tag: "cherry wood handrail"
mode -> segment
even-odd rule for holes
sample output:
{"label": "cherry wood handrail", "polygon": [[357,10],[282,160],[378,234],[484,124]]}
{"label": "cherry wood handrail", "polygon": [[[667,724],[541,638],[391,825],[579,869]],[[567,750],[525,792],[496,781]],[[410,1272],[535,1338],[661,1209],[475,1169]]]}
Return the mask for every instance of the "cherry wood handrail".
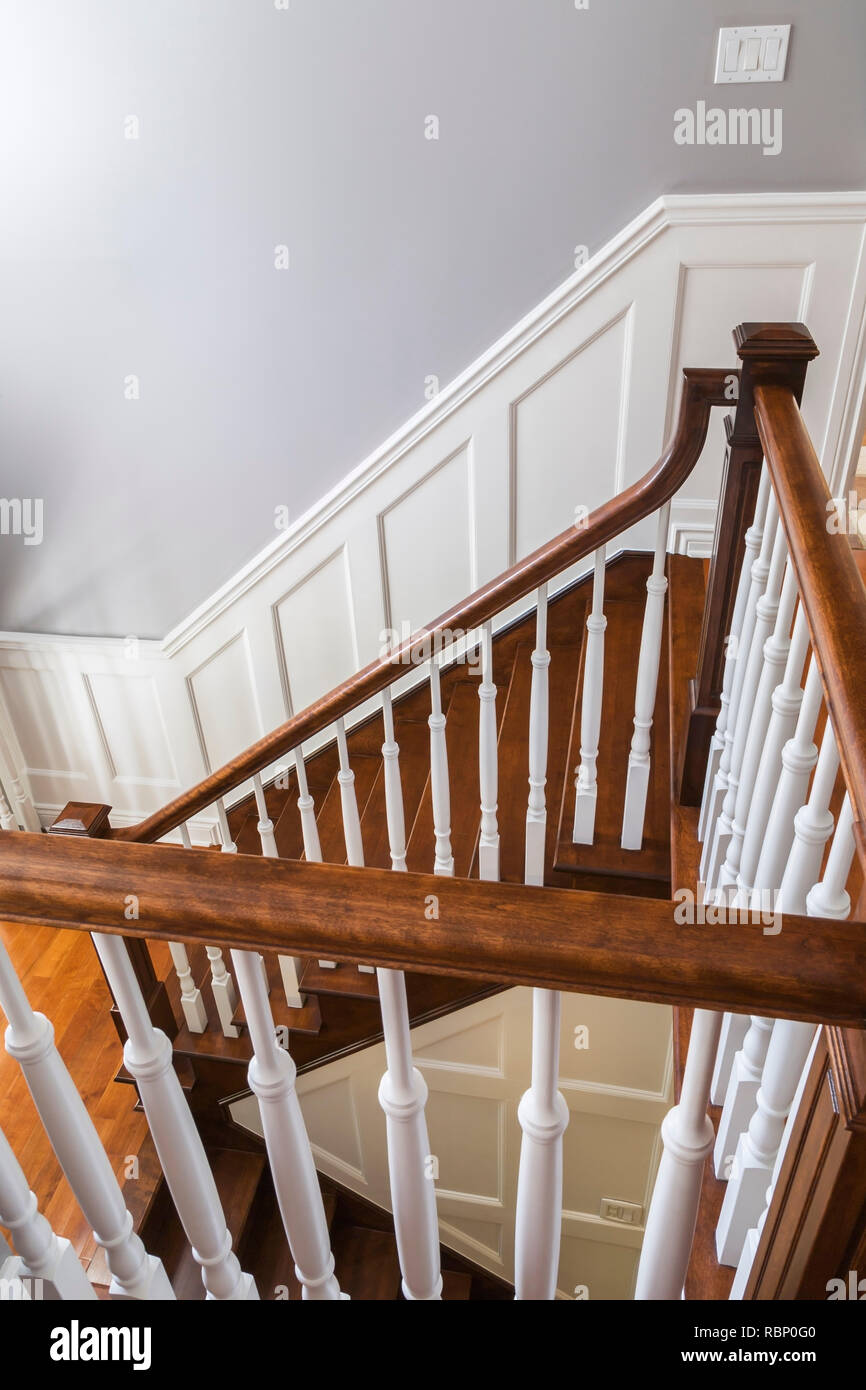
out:
{"label": "cherry wood handrail", "polygon": [[[866,937],[861,923],[785,914],[777,935],[765,935],[762,923],[680,925],[675,919],[675,902],[632,897],[296,861],[94,839],[0,831],[0,919],[149,939],[174,940],[359,963],[516,985],[525,985],[862,1027],[866,1018]],[[132,892],[138,899],[139,918],[128,921],[123,912]],[[434,896],[439,916],[427,912]]]}
{"label": "cherry wood handrail", "polygon": [[855,818],[859,824],[858,847],[863,850],[863,828],[866,824],[866,593],[846,534],[828,529],[833,510],[829,488],[792,390],[775,383],[755,386],[755,412],[759,432],[788,545],[826,701]]}
{"label": "cherry wood handrail", "polygon": [[592,512],[585,521],[568,529],[462,601],[381,658],[374,661],[326,695],[250,746],[246,751],[136,825],[108,831],[112,839],[152,843],[208,806],[394,682],[404,668],[429,653],[431,638],[444,631],[471,633],[495,616],[664,505],[686,481],[702,452],[712,407],[729,405],[731,382],[738,374],[731,369],[687,368],[683,370],[683,389],[675,434],[657,464],[630,487]]}

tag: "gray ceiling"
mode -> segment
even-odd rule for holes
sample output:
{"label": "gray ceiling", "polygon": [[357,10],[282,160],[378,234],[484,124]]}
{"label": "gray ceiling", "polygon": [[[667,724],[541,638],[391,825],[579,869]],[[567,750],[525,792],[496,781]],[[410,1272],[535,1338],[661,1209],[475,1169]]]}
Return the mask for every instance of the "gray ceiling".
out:
{"label": "gray ceiling", "polygon": [[[594,250],[662,191],[855,189],[866,185],[866,5],[860,0],[750,0],[738,9],[714,0],[595,0],[582,12],[569,0],[290,0],[287,12],[264,0],[0,0],[0,437],[4,496],[44,498],[44,541],[39,546],[0,536],[0,628],[101,635],[161,636],[272,538],[276,505],[298,517],[424,402],[424,378],[435,372],[443,385],[571,272],[576,242]],[[784,110],[784,151],[774,159],[753,148],[683,148],[672,141],[674,108],[719,97],[710,80],[718,25],[775,20],[794,23],[786,84],[766,89]],[[274,269],[276,244],[290,247],[290,270]],[[423,138],[428,114],[440,118],[439,141]],[[124,381],[135,374],[141,399],[125,400]],[[141,122],[138,140],[123,138],[130,114]]]}

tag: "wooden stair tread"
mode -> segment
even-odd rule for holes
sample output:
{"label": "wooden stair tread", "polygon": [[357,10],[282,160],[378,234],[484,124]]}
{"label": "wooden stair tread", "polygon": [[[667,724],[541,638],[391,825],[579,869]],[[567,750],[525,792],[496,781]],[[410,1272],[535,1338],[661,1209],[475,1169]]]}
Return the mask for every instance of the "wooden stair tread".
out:
{"label": "wooden stair tread", "polygon": [[[566,762],[567,771],[561,799],[554,866],[555,870],[670,882],[668,663],[662,650],[651,738],[651,770],[642,850],[622,850],[620,843],[629,751],[633,730],[634,700],[646,595],[642,598],[606,600],[605,676],[598,763],[598,797],[593,845],[577,845],[572,840],[575,797],[574,779],[580,762],[580,726],[585,644],[584,640],[571,720],[571,732]],[[616,663],[615,678],[611,667],[614,655]]]}
{"label": "wooden stair tread", "polygon": [[[447,706],[445,735],[448,756],[451,820],[451,840],[455,877],[469,876],[480,828],[480,793],[478,767],[478,727],[479,717],[478,680],[457,680]],[[428,742],[427,775],[422,797],[408,838],[407,867],[410,872],[432,873],[435,859],[435,839]]]}
{"label": "wooden stair tread", "polygon": [[322,995],[344,995],[348,997],[378,1001],[378,988],[376,975],[358,971],[356,966],[351,964],[339,964],[333,968],[321,968],[316,960],[309,959],[305,962],[301,975],[300,983],[302,992],[310,992]]}
{"label": "wooden stair tread", "polygon": [[348,1293],[353,1300],[370,1301],[392,1301],[398,1298],[401,1284],[396,1242],[393,1233],[352,1225],[341,1225],[335,1232],[333,1244],[337,1275],[342,1290]]}
{"label": "wooden stair tread", "polygon": [[[516,648],[499,734],[500,878],[507,882],[524,882],[525,816],[528,797],[528,744],[532,642],[523,642]],[[548,811],[545,863],[551,866],[557,829],[556,807],[561,795],[569,726],[579,659],[579,646],[551,644],[549,674],[549,726],[547,799]],[[546,882],[562,887],[562,882],[553,877],[548,867]]]}
{"label": "wooden stair tread", "polygon": [[[307,994],[303,1008],[293,1008],[288,1005],[282,992],[282,980],[279,985],[272,988],[269,1000],[275,1027],[284,1027],[291,1033],[300,1033],[316,1036],[321,1028],[321,1013],[318,997],[313,993]],[[234,1021],[237,1026],[245,1028],[246,1024],[243,1002],[239,1000],[234,1016]]]}

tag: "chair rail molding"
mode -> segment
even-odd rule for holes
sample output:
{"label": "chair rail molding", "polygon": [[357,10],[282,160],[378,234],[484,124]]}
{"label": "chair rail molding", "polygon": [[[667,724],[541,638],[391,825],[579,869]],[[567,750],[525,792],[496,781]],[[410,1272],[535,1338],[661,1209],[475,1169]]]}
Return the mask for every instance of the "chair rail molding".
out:
{"label": "chair rail molding", "polygon": [[[808,378],[803,413],[833,495],[842,494],[857,458],[866,374],[866,192],[668,196],[656,200],[448,385],[162,640],[0,633],[0,724],[7,732],[0,776],[25,788],[44,825],[70,800],[109,803],[117,827],[137,822],[380,654],[388,628],[409,631],[568,526],[580,508],[591,509],[641,476],[660,451],[675,413],[682,366],[737,365],[730,337],[732,322],[803,321],[822,348]],[[668,550],[691,555],[710,554],[724,447],[723,420],[717,412],[701,459],[671,508]],[[622,548],[653,549],[653,523],[648,519],[622,537]],[[205,817],[190,827],[196,843],[212,843],[215,829]],[[398,693],[421,674],[409,669],[394,689]]]}

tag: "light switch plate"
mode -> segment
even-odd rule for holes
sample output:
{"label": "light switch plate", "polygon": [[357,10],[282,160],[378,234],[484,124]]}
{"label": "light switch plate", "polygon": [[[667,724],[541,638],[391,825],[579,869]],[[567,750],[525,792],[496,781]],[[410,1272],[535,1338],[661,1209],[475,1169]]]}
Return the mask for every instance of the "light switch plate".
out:
{"label": "light switch plate", "polygon": [[753,83],[782,82],[784,78],[791,25],[773,25],[769,26],[744,26],[720,29],[719,34],[714,83]]}
{"label": "light switch plate", "polygon": [[602,1198],[601,1202],[600,1215],[605,1219],[625,1224],[640,1225],[642,1220],[643,1210],[642,1205],[611,1199]]}

